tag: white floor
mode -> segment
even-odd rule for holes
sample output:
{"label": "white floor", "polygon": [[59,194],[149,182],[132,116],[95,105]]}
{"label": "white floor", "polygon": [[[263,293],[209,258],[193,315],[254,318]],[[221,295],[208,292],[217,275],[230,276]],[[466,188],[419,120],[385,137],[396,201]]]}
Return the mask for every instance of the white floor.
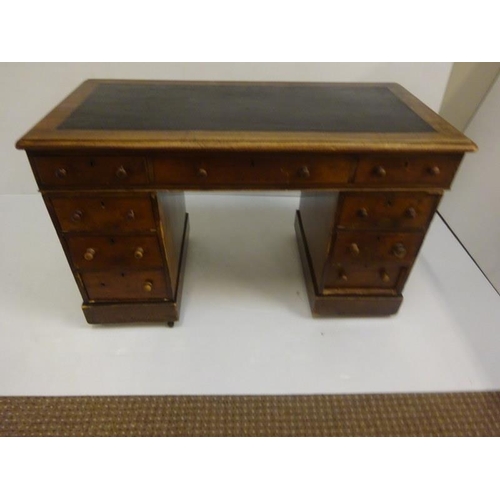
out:
{"label": "white floor", "polygon": [[187,197],[191,228],[181,321],[172,329],[159,325],[129,326],[87,326],[80,308],[80,297],[52,225],[39,195],[0,196],[0,390],[0,395],[252,394],[343,393],[482,390],[500,388],[500,298],[439,218],[435,218],[405,291],[403,305],[398,316],[381,319],[313,319],[310,315],[293,227],[297,197],[194,194]]}

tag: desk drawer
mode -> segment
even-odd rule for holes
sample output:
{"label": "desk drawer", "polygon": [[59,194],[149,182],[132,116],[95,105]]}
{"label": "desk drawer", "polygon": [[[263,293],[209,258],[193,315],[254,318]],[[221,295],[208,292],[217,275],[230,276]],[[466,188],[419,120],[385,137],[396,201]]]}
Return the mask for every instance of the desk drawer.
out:
{"label": "desk drawer", "polygon": [[90,300],[142,300],[167,298],[167,289],[163,271],[157,270],[155,271],[116,271],[94,272],[81,273],[81,278],[85,287]]}
{"label": "desk drawer", "polygon": [[138,195],[122,197],[101,195],[85,196],[50,195],[45,197],[53,208],[63,232],[73,231],[78,232],[127,232],[142,231],[146,232],[155,230],[155,222],[150,195]]}
{"label": "desk drawer", "polygon": [[383,186],[420,185],[449,188],[462,157],[461,155],[402,155],[388,154],[386,155],[368,155],[360,157],[355,177],[355,183]]}
{"label": "desk drawer", "polygon": [[153,159],[153,166],[155,183],[167,186],[171,186],[191,188],[222,188],[226,187],[246,189],[251,188],[273,188],[277,187],[294,188],[321,187],[336,186],[348,183],[355,167],[355,157],[336,155],[263,155],[235,154],[233,155],[208,156],[196,155],[172,155]]}
{"label": "desk drawer", "polygon": [[333,248],[332,263],[341,265],[354,264],[380,264],[384,263],[403,264],[408,264],[412,263],[418,252],[424,236],[423,233],[403,233],[385,232],[381,233],[371,232],[345,231],[338,231]]}
{"label": "desk drawer", "polygon": [[329,267],[325,279],[325,289],[331,289],[391,289],[396,289],[403,267],[387,267],[377,264],[361,266],[357,265],[338,265]]}
{"label": "desk drawer", "polygon": [[130,185],[144,185],[148,183],[148,178],[145,157],[111,156],[40,156],[31,158],[31,162],[41,185],[48,187],[82,187],[89,186],[118,187]]}
{"label": "desk drawer", "polygon": [[418,229],[425,229],[430,220],[439,200],[439,196],[422,193],[398,193],[389,192],[385,193],[343,193],[337,227],[349,229],[390,229],[395,230]]}
{"label": "desk drawer", "polygon": [[158,268],[163,264],[159,245],[156,236],[69,236],[67,240],[72,261],[76,269],[89,271],[96,270],[125,269],[136,270]]}

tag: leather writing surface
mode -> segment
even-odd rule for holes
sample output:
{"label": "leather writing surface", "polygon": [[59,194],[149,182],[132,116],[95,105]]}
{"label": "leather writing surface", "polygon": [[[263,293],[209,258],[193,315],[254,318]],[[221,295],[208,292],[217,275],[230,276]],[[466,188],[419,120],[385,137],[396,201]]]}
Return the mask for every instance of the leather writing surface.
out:
{"label": "leather writing surface", "polygon": [[386,87],[342,87],[327,85],[275,84],[271,85],[233,84],[222,84],[136,83],[132,84],[114,83],[100,83],[92,93],[57,128],[64,130],[99,130],[186,131],[190,130],[207,131],[317,132],[374,133],[407,133],[434,132],[433,128],[421,118]]}

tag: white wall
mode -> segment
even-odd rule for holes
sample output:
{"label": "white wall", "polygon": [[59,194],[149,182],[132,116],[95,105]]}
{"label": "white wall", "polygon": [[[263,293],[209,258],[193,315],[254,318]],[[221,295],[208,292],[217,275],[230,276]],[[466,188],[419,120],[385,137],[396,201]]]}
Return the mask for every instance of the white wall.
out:
{"label": "white wall", "polygon": [[48,64],[34,63],[1,63],[0,68],[0,149],[2,160],[0,179],[0,193],[34,193],[37,189],[24,152],[14,150],[14,142],[86,78],[177,79],[299,81],[394,81],[400,83],[435,110],[439,109],[451,68],[451,63],[54,63]]}
{"label": "white wall", "polygon": [[478,144],[479,152],[466,155],[451,189],[445,196],[441,204],[439,211],[498,291],[500,291],[500,198],[499,194],[500,178],[500,80],[498,78],[464,133]]}

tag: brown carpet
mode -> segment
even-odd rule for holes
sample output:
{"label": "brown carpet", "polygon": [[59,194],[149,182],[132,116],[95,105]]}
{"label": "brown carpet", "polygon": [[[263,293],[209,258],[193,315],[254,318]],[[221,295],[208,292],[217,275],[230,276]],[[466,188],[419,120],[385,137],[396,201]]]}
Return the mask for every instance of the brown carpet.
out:
{"label": "brown carpet", "polygon": [[89,397],[0,397],[0,436],[7,436],[500,436],[500,392],[361,395],[255,396],[183,396]]}

